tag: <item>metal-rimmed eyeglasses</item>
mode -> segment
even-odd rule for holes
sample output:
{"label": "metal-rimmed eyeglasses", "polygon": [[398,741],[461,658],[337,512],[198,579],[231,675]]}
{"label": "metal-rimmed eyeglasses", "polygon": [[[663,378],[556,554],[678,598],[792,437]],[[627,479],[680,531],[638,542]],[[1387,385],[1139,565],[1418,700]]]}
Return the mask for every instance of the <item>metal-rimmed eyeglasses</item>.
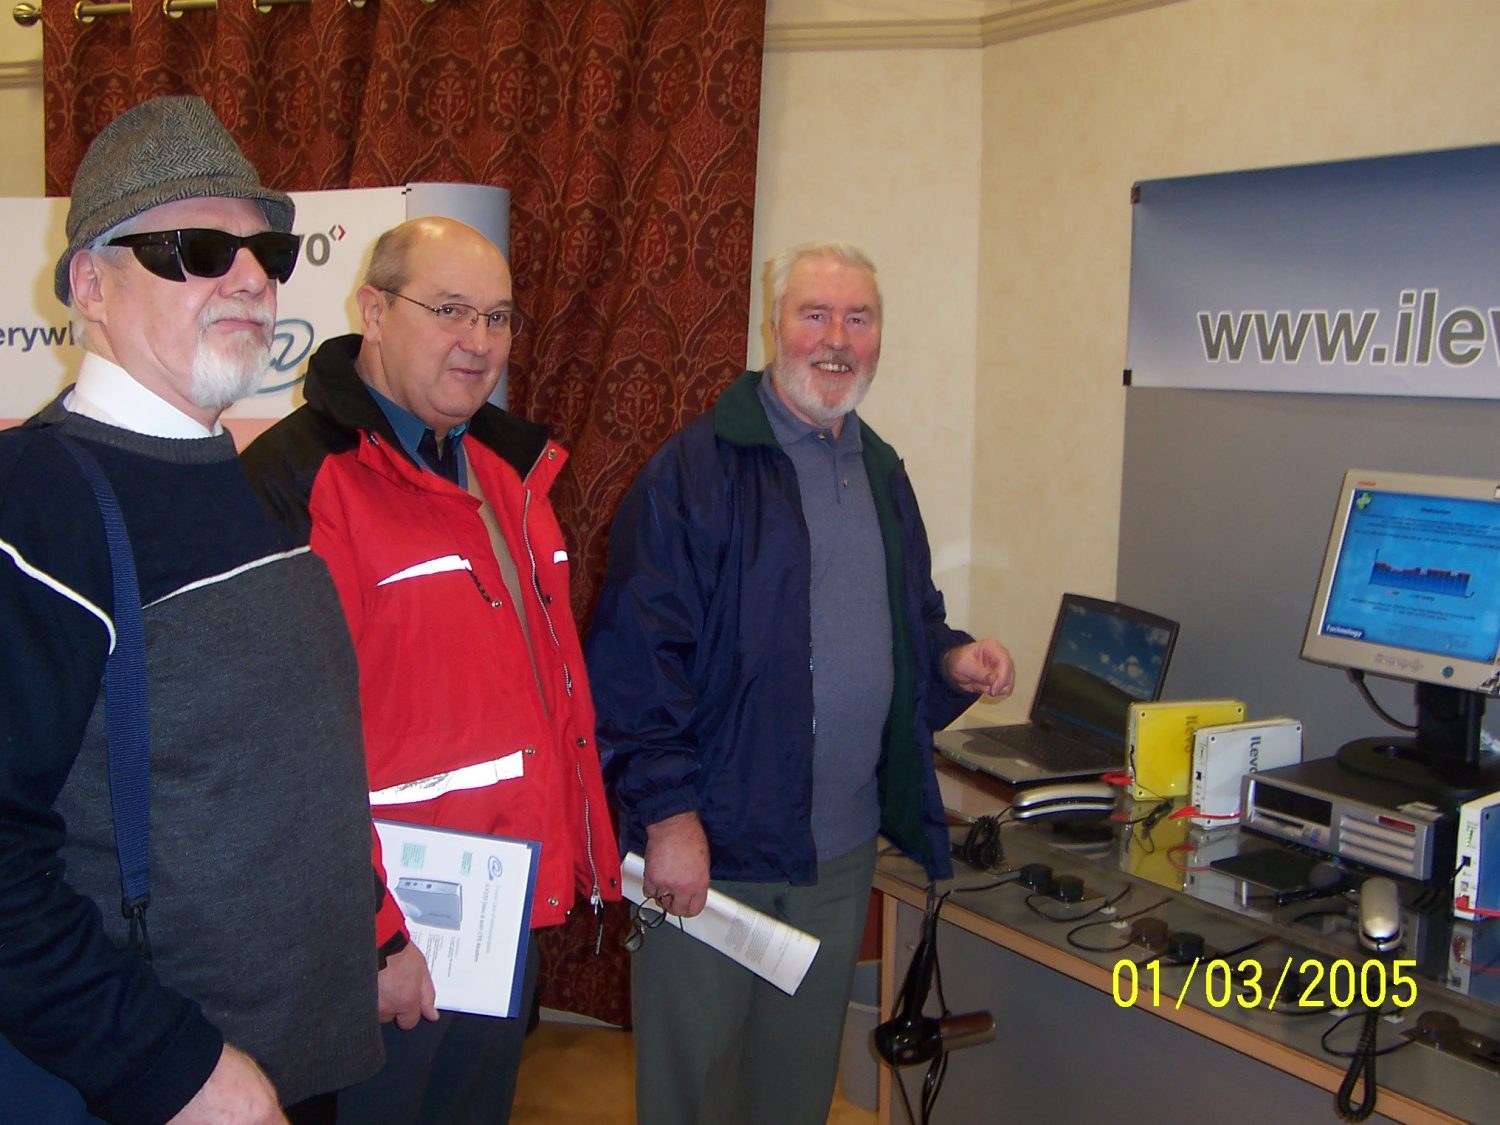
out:
{"label": "metal-rimmed eyeglasses", "polygon": [[513,308],[484,312],[466,303],[448,302],[435,306],[430,305],[393,290],[385,290],[392,295],[424,309],[433,314],[440,326],[454,335],[461,335],[470,331],[482,317],[486,322],[487,331],[494,336],[509,335],[513,337],[519,334],[524,321],[520,310]]}
{"label": "metal-rimmed eyeglasses", "polygon": [[646,932],[655,929],[662,925],[667,917],[666,910],[655,904],[655,899],[632,904],[629,916],[629,928],[620,940],[623,947],[630,953],[638,952],[644,943]]}

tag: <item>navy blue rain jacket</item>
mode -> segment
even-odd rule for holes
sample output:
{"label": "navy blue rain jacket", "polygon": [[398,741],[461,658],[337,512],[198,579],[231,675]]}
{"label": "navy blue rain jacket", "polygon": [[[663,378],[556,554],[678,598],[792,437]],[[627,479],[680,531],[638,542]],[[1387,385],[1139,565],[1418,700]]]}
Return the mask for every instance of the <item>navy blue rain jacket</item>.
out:
{"label": "navy blue rain jacket", "polygon": [[[809,884],[816,880],[816,852],[810,823],[813,741],[809,546],[794,466],[778,444],[755,391],[762,373],[748,371],[725,391],[713,409],[674,435],[648,463],[622,503],[612,530],[608,571],[586,648],[606,784],[619,814],[622,851],[643,851],[646,825],[696,809],[709,841],[712,878]],[[972,638],[947,626],[942,595],[933,587],[927,537],[907,475],[894,450],[866,426],[862,442],[886,555],[892,614],[895,681],[878,771],[882,832],[936,878],[951,874],[947,831],[933,768],[931,732],[951,722],[978,697],[955,689],[940,670],[942,653]]]}

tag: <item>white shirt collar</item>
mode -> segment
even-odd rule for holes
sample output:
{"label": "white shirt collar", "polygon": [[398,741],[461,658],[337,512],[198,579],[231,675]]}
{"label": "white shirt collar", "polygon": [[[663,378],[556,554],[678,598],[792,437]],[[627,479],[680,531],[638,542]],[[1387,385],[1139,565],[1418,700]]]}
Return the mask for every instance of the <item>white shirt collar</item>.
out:
{"label": "white shirt collar", "polygon": [[202,438],[223,433],[223,427],[217,420],[211,430],[144,386],[118,365],[93,353],[85,352],[74,387],[62,403],[67,410],[107,424],[149,436],[172,438]]}

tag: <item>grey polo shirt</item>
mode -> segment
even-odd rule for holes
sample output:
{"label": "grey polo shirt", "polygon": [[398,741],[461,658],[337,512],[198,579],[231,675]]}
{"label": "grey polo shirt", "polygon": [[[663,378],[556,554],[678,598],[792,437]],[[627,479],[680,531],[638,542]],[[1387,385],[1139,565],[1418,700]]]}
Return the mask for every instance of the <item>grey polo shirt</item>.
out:
{"label": "grey polo shirt", "polygon": [[819,862],[834,859],[871,840],[879,830],[878,794],[875,775],[893,688],[892,640],[885,557],[873,498],[862,456],[862,431],[856,414],[847,414],[839,438],[798,418],[775,394],[769,369],[757,388],[773,432],[795,467],[811,551],[811,631],[814,710],[812,825]]}

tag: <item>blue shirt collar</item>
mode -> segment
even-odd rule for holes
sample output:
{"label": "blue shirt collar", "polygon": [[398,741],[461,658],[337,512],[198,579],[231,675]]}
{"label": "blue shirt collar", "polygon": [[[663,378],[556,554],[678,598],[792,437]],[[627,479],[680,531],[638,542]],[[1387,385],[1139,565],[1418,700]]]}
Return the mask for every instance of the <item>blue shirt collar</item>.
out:
{"label": "blue shirt collar", "polygon": [[[417,447],[428,426],[419,418],[366,383],[366,388],[385,414],[402,446],[416,464],[427,470],[431,471],[417,454]],[[470,423],[466,421],[448,430],[446,440],[450,442],[456,442],[460,478],[466,481],[466,468],[462,442]]]}

